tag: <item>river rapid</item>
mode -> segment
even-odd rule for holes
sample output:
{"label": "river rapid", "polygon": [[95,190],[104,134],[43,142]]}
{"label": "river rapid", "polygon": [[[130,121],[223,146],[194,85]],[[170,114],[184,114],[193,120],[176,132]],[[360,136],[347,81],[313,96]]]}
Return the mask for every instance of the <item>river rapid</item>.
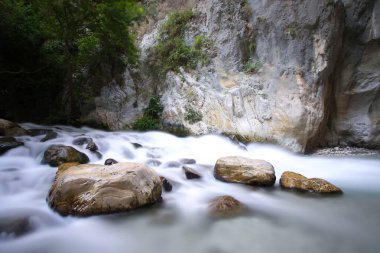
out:
{"label": "river rapid", "polygon": [[[306,253],[321,252],[349,253],[354,252],[380,252],[380,157],[362,157],[340,158],[298,155],[272,145],[254,143],[246,145],[235,143],[225,137],[214,135],[180,138],[161,132],[136,133],[132,132],[108,132],[86,128],[76,128],[64,126],[48,127],[31,124],[21,124],[25,129],[38,128],[51,129],[58,133],[58,138],[45,142],[40,142],[44,135],[16,137],[26,145],[9,151],[0,157],[0,253],[72,253],[81,252],[102,253],[147,253],[154,252],[179,253],[280,252]],[[62,217],[50,209],[45,200],[57,169],[41,163],[43,153],[52,143],[69,145],[88,155],[90,163],[101,164],[108,158],[124,161],[146,163],[173,183],[173,192],[163,192],[163,202],[152,207],[128,213],[95,216],[86,218],[72,217]],[[213,178],[213,167],[218,157],[236,155],[265,160],[273,164],[278,180],[273,188],[255,188],[248,186],[220,182]],[[330,197],[282,191],[279,186],[280,175],[287,170],[297,172],[309,177],[317,177],[325,179],[341,188],[345,193],[340,196]],[[250,211],[247,215],[230,219],[212,220],[207,215],[208,201],[220,195],[230,195],[246,205]],[[185,158],[196,159],[195,169],[202,174],[202,179],[186,180],[180,161]],[[73,140],[81,136],[91,137],[98,146],[102,158],[81,146],[72,145]],[[135,148],[134,143],[142,144],[142,148]]]}

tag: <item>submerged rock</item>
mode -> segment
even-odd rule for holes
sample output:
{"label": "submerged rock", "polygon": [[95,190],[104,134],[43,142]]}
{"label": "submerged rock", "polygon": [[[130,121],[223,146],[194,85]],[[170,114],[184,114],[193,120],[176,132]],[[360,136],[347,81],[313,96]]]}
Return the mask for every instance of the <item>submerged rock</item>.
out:
{"label": "submerged rock", "polygon": [[227,182],[247,184],[255,186],[270,186],[274,185],[276,179],[275,172],[273,167],[270,163],[263,160],[253,159],[243,157],[235,156],[228,157],[223,157],[218,159],[215,165],[214,170],[214,177],[219,180]]}
{"label": "submerged rock", "polygon": [[98,146],[94,143],[93,139],[88,137],[82,137],[75,139],[73,142],[74,145],[83,146],[81,145],[87,144],[85,148],[91,151],[94,152],[98,150]]}
{"label": "submerged rock", "polygon": [[0,155],[4,154],[7,151],[11,149],[16,148],[25,144],[22,142],[17,141],[15,138],[11,137],[3,137],[1,138],[0,139]]}
{"label": "submerged rock", "polygon": [[104,165],[111,165],[116,164],[119,162],[114,159],[110,158],[108,159],[106,159]]}
{"label": "submerged rock", "polygon": [[171,183],[164,177],[160,177],[163,188],[166,192],[171,192],[173,187]]}
{"label": "submerged rock", "polygon": [[161,198],[162,187],[160,178],[154,170],[142,164],[134,163],[118,163],[110,166],[89,164],[72,166],[63,171],[57,172],[56,179],[49,192],[47,199],[49,206],[62,215],[73,215],[86,216],[100,214],[106,214],[116,212],[128,211],[158,202]]}
{"label": "submerged rock", "polygon": [[53,131],[49,129],[28,129],[27,132],[27,134],[34,137],[36,136],[45,135]]}
{"label": "submerged rock", "polygon": [[0,119],[0,136],[18,136],[27,135],[27,131],[15,123],[4,119]]}
{"label": "submerged rock", "polygon": [[86,149],[90,150],[90,151],[94,152],[98,150],[98,146],[93,142],[91,142],[87,144]]}
{"label": "submerged rock", "polygon": [[305,192],[311,192],[327,194],[338,193],[338,194],[342,193],[342,190],[334,185],[323,179],[317,178],[313,178],[309,179],[302,175],[297,173],[287,171],[282,174],[280,181],[281,188],[300,191]]}
{"label": "submerged rock", "polygon": [[46,142],[46,141],[54,139],[58,137],[58,134],[56,132],[52,131],[47,133],[46,134],[41,140],[41,142]]}
{"label": "submerged rock", "polygon": [[77,150],[70,146],[58,145],[53,145],[48,148],[44,153],[44,157],[42,161],[42,163],[46,163],[50,165],[51,166],[56,167],[64,163],[72,162],[76,162],[84,164],[89,162],[89,159],[86,154],[83,153]]}
{"label": "submerged rock", "polygon": [[186,178],[190,180],[191,179],[197,179],[201,178],[201,174],[200,176],[199,173],[194,170],[194,169],[187,166],[183,166],[182,168],[185,173]]}
{"label": "submerged rock", "polygon": [[215,218],[226,218],[235,216],[240,215],[247,211],[246,207],[244,205],[234,198],[230,196],[220,196],[211,201],[209,204],[210,215]]}
{"label": "submerged rock", "polygon": [[187,158],[182,158],[184,159],[180,159],[179,162],[183,164],[196,164],[196,160],[195,159]]}

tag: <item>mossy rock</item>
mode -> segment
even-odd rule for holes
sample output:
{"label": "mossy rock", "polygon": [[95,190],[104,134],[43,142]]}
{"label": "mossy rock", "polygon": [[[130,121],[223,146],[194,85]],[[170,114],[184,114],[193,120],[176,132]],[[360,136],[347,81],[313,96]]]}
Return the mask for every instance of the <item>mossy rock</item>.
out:
{"label": "mossy rock", "polygon": [[44,156],[42,162],[44,164],[48,164],[51,166],[55,167],[59,166],[64,163],[79,162],[77,163],[83,164],[88,163],[89,159],[87,155],[77,150],[70,146],[58,145],[54,145],[50,147],[44,152]]}

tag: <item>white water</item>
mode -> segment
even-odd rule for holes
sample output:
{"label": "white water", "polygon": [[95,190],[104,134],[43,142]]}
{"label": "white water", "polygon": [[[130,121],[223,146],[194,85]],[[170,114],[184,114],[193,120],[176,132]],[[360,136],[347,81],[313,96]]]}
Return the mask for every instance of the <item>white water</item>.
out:
{"label": "white water", "polygon": [[[271,145],[253,144],[246,146],[246,150],[224,137],[214,136],[179,138],[159,132],[142,133],[120,132],[105,132],[86,128],[80,129],[61,126],[53,130],[59,133],[58,138],[44,143],[38,141],[44,136],[17,138],[25,142],[25,146],[10,150],[0,158],[0,231],[4,230],[4,223],[25,219],[30,231],[18,236],[9,231],[0,233],[0,253],[28,252],[39,253],[99,252],[111,253],[160,252],[171,253],[202,252],[209,253],[244,252],[380,252],[380,243],[378,239],[380,228],[380,158],[327,158],[296,155]],[[164,203],[156,207],[125,214],[98,216],[86,218],[62,217],[51,210],[44,201],[57,169],[40,164],[44,150],[52,144],[64,144],[73,146],[88,155],[91,163],[102,164],[108,157],[121,161],[146,162],[152,159],[158,160],[163,164],[153,167],[161,175],[173,182],[174,186],[172,193],[163,193]],[[262,189],[220,182],[213,178],[213,166],[217,158],[229,155],[238,155],[267,160],[275,166],[277,180],[275,187]],[[317,197],[282,191],[278,185],[278,179],[284,170],[298,172],[306,176],[323,178],[339,186],[346,194],[338,197]],[[234,197],[248,206],[251,211],[249,215],[226,220],[212,221],[207,218],[207,204],[210,199],[226,194]],[[195,167],[202,175],[202,180],[186,180],[180,166],[168,168],[166,164],[183,158],[194,158],[197,163]],[[94,139],[103,157],[99,160],[96,155],[81,147],[71,144],[74,139],[83,134]],[[47,128],[31,124],[24,124],[24,128]],[[140,143],[144,148],[135,149],[131,143]]]}

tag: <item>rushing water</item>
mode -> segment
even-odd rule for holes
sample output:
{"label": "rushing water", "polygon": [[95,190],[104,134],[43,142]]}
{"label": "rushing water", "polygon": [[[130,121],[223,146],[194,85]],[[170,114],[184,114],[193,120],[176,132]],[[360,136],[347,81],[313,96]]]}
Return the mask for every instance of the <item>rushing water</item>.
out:
{"label": "rushing water", "polygon": [[[25,146],[10,150],[0,158],[0,252],[50,253],[89,252],[95,253],[150,252],[180,253],[195,252],[215,253],[234,252],[345,252],[380,252],[380,158],[333,158],[296,155],[272,145],[252,144],[245,146],[239,145],[222,136],[211,136],[179,138],[163,133],[106,132],[85,128],[80,129],[60,126],[51,128],[58,133],[58,138],[45,142],[39,142],[43,136],[17,138],[25,142]],[[57,169],[40,163],[44,150],[52,144],[65,144],[73,146],[88,155],[91,163],[102,164],[108,158],[124,161],[148,163],[161,175],[173,182],[173,192],[163,194],[163,204],[129,213],[81,218],[60,216],[49,208],[45,200]],[[217,158],[228,155],[238,155],[266,160],[273,164],[278,178],[274,188],[254,188],[242,185],[223,183],[213,178],[213,166]],[[282,191],[277,184],[280,174],[286,170],[298,172],[308,177],[320,177],[334,183],[344,191],[344,195],[337,197],[321,197]],[[207,212],[208,201],[219,195],[231,195],[249,207],[250,211],[248,215],[231,219],[214,221],[208,219]],[[180,164],[172,163],[184,158],[196,159],[196,169],[203,175],[201,180],[186,180]],[[98,146],[102,158],[80,146],[72,145],[73,139],[83,135],[91,137]],[[26,128],[47,128],[31,124],[22,124]],[[136,149],[131,143],[139,143],[144,147]]]}

